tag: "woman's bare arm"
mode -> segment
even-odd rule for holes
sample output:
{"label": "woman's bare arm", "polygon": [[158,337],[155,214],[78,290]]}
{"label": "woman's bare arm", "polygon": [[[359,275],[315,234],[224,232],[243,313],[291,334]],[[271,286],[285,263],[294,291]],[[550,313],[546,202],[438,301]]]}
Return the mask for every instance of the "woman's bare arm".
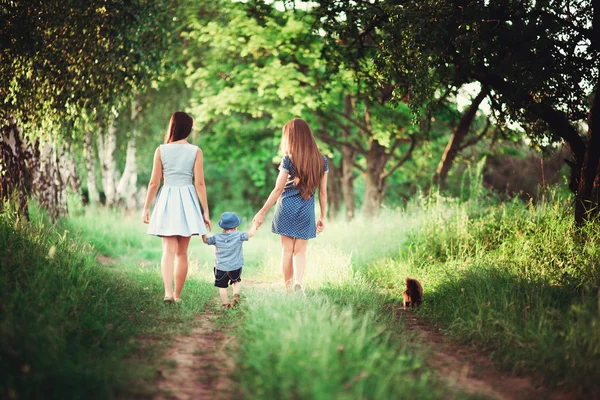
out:
{"label": "woman's bare arm", "polygon": [[195,161],[194,168],[194,183],[200,203],[202,207],[203,213],[203,218],[206,225],[208,225],[209,230],[212,230],[212,224],[211,224],[207,200],[206,186],[205,184],[203,166],[203,155],[202,150],[198,148]]}
{"label": "woman's bare arm", "polygon": [[149,210],[151,202],[153,201],[157,193],[163,173],[162,166],[160,151],[160,148],[157,148],[154,155],[153,166],[151,177],[148,187],[146,200],[144,205],[144,209],[142,215],[143,223],[148,224],[149,222]]}
{"label": "woman's bare arm", "polygon": [[288,171],[280,170],[277,178],[275,186],[260,211],[256,215],[253,220],[253,224],[255,222],[258,229],[264,221],[264,218],[269,209],[277,202],[277,200],[282,193],[289,175]]}
{"label": "woman's bare arm", "polygon": [[317,223],[317,231],[322,232],[324,228],[326,219],[327,211],[327,173],[324,173],[320,181],[319,186],[319,195],[320,215],[319,219]]}

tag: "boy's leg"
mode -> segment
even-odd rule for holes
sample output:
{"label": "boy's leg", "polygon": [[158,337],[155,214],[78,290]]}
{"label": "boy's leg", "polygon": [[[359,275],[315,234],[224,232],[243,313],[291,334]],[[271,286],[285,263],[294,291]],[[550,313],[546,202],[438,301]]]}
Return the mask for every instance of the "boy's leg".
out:
{"label": "boy's leg", "polygon": [[241,298],[240,294],[241,288],[241,282],[234,282],[233,285],[233,293],[234,291],[233,298],[233,306],[236,307],[241,303]]}
{"label": "boy's leg", "polygon": [[177,237],[162,237],[163,251],[161,262],[161,273],[164,285],[165,297],[173,297],[173,281],[174,259],[175,254],[177,250]]}
{"label": "boy's leg", "polygon": [[186,237],[178,236],[177,239],[178,244],[175,259],[175,286],[174,297],[178,299],[181,297],[181,292],[185,282],[187,276],[188,270],[188,255],[187,253],[189,244],[191,237]]}
{"label": "boy's leg", "polygon": [[227,288],[219,288],[219,294],[221,298],[223,304],[229,304],[229,300],[227,290]]}
{"label": "boy's leg", "polygon": [[293,278],[293,262],[294,242],[294,238],[287,236],[281,235],[282,253],[282,257],[281,262],[284,281],[286,289],[289,293]]}
{"label": "boy's leg", "polygon": [[233,285],[233,292],[234,296],[239,296],[241,291],[241,281],[239,282],[234,282]]}

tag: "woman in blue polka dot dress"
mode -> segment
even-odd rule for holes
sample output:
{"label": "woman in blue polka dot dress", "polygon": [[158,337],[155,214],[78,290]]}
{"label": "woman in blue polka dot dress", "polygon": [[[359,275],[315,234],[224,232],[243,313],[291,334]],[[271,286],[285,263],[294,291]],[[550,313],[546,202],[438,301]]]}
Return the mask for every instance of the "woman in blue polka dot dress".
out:
{"label": "woman in blue polka dot dress", "polygon": [[[282,267],[284,280],[287,290],[291,291],[292,279],[294,283],[294,291],[303,293],[302,281],[306,262],[306,249],[309,239],[313,238],[324,229],[327,206],[327,177],[328,167],[327,160],[320,152],[308,123],[301,119],[294,119],[286,124],[283,128],[280,149],[283,155],[275,187],[269,196],[261,210],[257,213],[254,219],[258,227],[264,222],[264,218],[269,209],[276,203],[275,213],[272,224],[272,232],[280,235],[282,247]],[[315,216],[314,193],[319,190],[320,218],[316,220]]]}

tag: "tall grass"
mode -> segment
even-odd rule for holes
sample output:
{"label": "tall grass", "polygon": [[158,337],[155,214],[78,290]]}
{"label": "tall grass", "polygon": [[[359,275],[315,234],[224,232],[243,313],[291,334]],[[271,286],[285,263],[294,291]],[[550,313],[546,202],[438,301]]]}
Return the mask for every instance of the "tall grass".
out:
{"label": "tall grass", "polygon": [[535,205],[516,201],[503,204],[488,204],[481,200],[462,202],[435,196],[414,206],[413,219],[418,215],[419,228],[411,231],[399,255],[372,263],[365,271],[370,279],[383,285],[400,300],[403,288],[401,279],[409,274],[419,278],[425,287],[425,301],[419,313],[435,322],[460,339],[487,347],[499,362],[516,372],[532,372],[542,375],[550,385],[577,387],[582,391],[597,392],[600,388],[600,309],[598,287],[600,280],[600,233],[593,223],[580,230],[574,227],[570,200],[551,195]]}
{"label": "tall grass", "polygon": [[[134,376],[149,377],[141,372],[140,365],[131,366],[123,362],[123,358],[139,347],[138,336],[162,338],[189,325],[192,316],[202,309],[214,292],[207,284],[197,283],[191,284],[188,293],[190,301],[180,308],[166,308],[162,303],[162,283],[155,277],[138,271],[125,274],[108,270],[95,262],[96,251],[92,246],[83,243],[69,232],[56,229],[34,210],[34,223],[19,222],[9,210],[0,215],[0,398],[44,398],[53,399],[108,398],[129,384],[128,379]],[[142,358],[142,364],[151,363],[149,352]]]}

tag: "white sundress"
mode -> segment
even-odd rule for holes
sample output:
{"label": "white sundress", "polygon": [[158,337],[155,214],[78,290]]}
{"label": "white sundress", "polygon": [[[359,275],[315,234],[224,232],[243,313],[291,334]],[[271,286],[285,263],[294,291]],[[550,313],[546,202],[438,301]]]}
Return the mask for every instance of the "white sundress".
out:
{"label": "white sundress", "polygon": [[187,143],[181,144],[164,144],[160,146],[160,153],[163,171],[164,183],[157,197],[150,221],[147,233],[156,236],[186,236],[203,235],[207,233],[193,180],[193,170],[198,147]]}

